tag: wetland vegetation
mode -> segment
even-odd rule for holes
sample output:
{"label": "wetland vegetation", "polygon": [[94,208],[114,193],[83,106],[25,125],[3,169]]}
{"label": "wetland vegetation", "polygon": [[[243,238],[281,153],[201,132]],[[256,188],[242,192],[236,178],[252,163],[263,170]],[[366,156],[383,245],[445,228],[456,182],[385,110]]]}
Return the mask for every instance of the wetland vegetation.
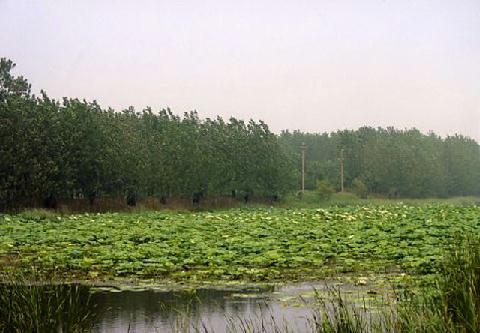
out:
{"label": "wetland vegetation", "polygon": [[[95,311],[81,306],[77,287],[69,287],[71,282],[82,281],[96,288],[84,287],[97,292],[104,290],[147,290],[161,285],[164,291],[183,285],[189,290],[209,290],[213,288],[238,288],[240,295],[246,285],[262,286],[289,284],[299,281],[311,281],[310,297],[314,291],[316,281],[337,280],[332,292],[315,293],[314,301],[303,305],[302,316],[307,319],[305,332],[371,332],[375,330],[393,332],[474,332],[478,326],[479,249],[480,207],[474,204],[432,202],[406,205],[402,203],[336,206],[325,208],[251,208],[195,212],[141,212],[97,214],[88,213],[64,215],[40,211],[0,216],[1,264],[3,274],[30,274],[32,266],[40,276],[49,276],[50,283],[33,284],[22,278],[6,280],[2,287],[3,317],[18,314],[23,323],[25,312],[38,319],[50,316],[57,319],[37,321],[56,325],[77,318],[94,318]],[[275,316],[263,317],[255,312],[237,312],[247,317],[228,318],[226,313],[216,313],[231,330],[248,332],[293,331],[284,317],[292,314],[275,310]],[[208,318],[186,311],[177,316],[169,315],[169,323],[175,331],[209,331],[204,321]],[[334,291],[346,284],[368,288],[353,301],[347,294]],[[362,297],[371,299],[372,294],[386,298],[379,309],[358,301]],[[248,296],[254,307],[260,304],[255,294]],[[58,315],[75,313],[79,315],[58,320]],[[269,296],[268,305],[276,309],[275,300]],[[49,309],[46,314],[31,309]],[[101,289],[112,284],[115,289]]]}
{"label": "wetland vegetation", "polygon": [[480,207],[473,205],[428,204],[418,205],[393,204],[389,205],[354,206],[306,209],[263,208],[197,212],[155,212],[57,215],[36,217],[28,214],[4,215],[0,216],[0,253],[2,261],[21,268],[33,266],[71,279],[109,279],[113,278],[169,280],[180,282],[227,281],[272,281],[286,279],[313,279],[337,272],[385,271],[400,271],[409,274],[432,274],[437,272],[443,249],[460,234],[477,234],[480,229]]}
{"label": "wetland vegetation", "polygon": [[[152,290],[161,286],[166,298],[181,286],[183,295],[211,295],[241,299],[247,285],[267,287],[270,306],[284,306],[272,297],[279,289],[307,282],[313,299],[302,312],[307,332],[477,332],[479,328],[479,252],[480,210],[477,197],[480,193],[480,153],[478,142],[460,135],[441,137],[414,129],[374,128],[369,127],[318,134],[285,131],[275,135],[263,121],[214,118],[201,119],[195,111],[179,116],[168,109],[159,110],[130,108],[117,112],[77,98],[51,99],[45,91],[35,97],[27,80],[12,73],[15,63],[2,57],[0,67],[0,212],[0,329],[4,332],[77,332],[97,330],[95,306],[110,298],[106,286],[113,292],[139,292],[150,298]],[[256,313],[245,311],[223,320],[221,330],[248,332],[291,332],[292,317],[240,317]],[[317,283],[333,280],[358,288],[369,286],[362,297],[387,296],[388,301],[373,309],[336,291],[319,292]],[[211,331],[198,313],[174,317],[173,331]],[[300,146],[306,150],[305,190],[299,195]],[[245,295],[255,305],[256,295]],[[227,288],[216,295],[212,288]],[[239,289],[234,298],[229,287]],[[120,328],[131,330],[130,321]],[[211,312],[218,318],[226,313]],[[345,187],[349,192],[334,193]]]}
{"label": "wetland vegetation", "polygon": [[[384,277],[375,274],[351,279],[349,283],[332,280],[321,283],[288,284],[280,287],[254,285],[232,286],[228,288],[189,288],[172,292],[169,288],[129,288],[125,289],[59,284],[55,282],[42,283],[42,278],[35,272],[32,280],[18,275],[0,286],[0,331],[5,332],[107,332],[115,330],[138,332],[364,332],[477,332],[480,322],[479,310],[480,298],[479,290],[480,242],[478,236],[458,237],[455,243],[443,252],[444,256],[438,264],[438,272],[421,284]],[[388,279],[394,284],[380,286]]]}

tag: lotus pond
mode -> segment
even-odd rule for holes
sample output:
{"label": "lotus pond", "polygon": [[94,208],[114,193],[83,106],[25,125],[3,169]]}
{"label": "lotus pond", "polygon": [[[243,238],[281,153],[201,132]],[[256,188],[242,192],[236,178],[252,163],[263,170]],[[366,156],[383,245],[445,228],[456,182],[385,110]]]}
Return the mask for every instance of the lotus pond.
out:
{"label": "lotus pond", "polygon": [[445,246],[453,243],[457,234],[480,233],[480,207],[474,205],[460,206],[445,204],[414,205],[393,204],[380,206],[335,207],[324,209],[243,209],[209,212],[156,212],[89,214],[42,217],[27,214],[0,215],[0,269],[14,267],[18,269],[36,267],[44,272],[53,273],[67,279],[96,281],[116,279],[128,281],[142,281],[194,283],[243,282],[313,280],[348,272],[400,272],[408,274],[435,274]]}

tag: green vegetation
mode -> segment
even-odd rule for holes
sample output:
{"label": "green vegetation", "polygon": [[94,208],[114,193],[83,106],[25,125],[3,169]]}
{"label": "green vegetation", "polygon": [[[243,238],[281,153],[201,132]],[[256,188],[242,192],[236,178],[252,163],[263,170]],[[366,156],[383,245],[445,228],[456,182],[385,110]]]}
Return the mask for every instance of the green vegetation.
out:
{"label": "green vegetation", "polygon": [[318,179],[324,180],[340,189],[339,163],[340,151],[344,150],[345,185],[363,197],[370,193],[391,198],[415,198],[478,195],[480,191],[480,146],[472,139],[458,135],[442,138],[432,133],[425,135],[416,129],[402,130],[391,128],[379,128],[363,127],[356,130],[347,130],[330,133],[314,134],[298,132],[283,132],[278,139],[288,152],[296,156],[296,161],[300,160],[298,149],[303,142],[307,145],[306,158],[306,180],[305,185],[307,189],[314,190]]}
{"label": "green vegetation", "polygon": [[480,207],[471,205],[461,206],[438,204],[411,206],[398,204],[345,207],[333,207],[326,209],[259,209],[190,213],[150,212],[123,214],[88,214],[50,217],[46,216],[5,215],[0,218],[0,255],[5,266],[28,267],[33,264],[45,271],[54,271],[69,277],[82,278],[103,278],[120,277],[183,281],[272,281],[278,279],[311,279],[338,272],[399,269],[409,273],[429,274],[438,272],[438,262],[442,255],[442,248],[452,242],[456,234],[478,233],[480,229]]}
{"label": "green vegetation", "polygon": [[480,328],[480,239],[477,234],[460,239],[450,247],[446,254],[445,259],[442,263],[439,276],[433,289],[427,290],[424,294],[401,303],[399,314],[399,332],[478,332]]}
{"label": "green vegetation", "polygon": [[328,134],[308,134],[300,132],[273,134],[264,122],[200,118],[194,111],[179,117],[166,108],[155,113],[149,106],[139,112],[130,107],[119,112],[103,108],[95,102],[69,98],[58,101],[51,99],[43,90],[40,96],[33,96],[28,80],[11,74],[15,63],[1,57],[0,65],[0,212],[32,207],[56,208],[73,206],[80,201],[86,203],[79,210],[89,210],[99,199],[112,200],[108,210],[114,210],[128,205],[135,206],[140,198],[151,198],[168,207],[180,199],[197,207],[206,199],[230,198],[234,201],[249,202],[254,197],[275,201],[285,194],[291,193],[299,189],[299,148],[302,142],[306,142],[306,189],[315,190],[317,182],[339,188],[339,151],[343,149],[345,160],[345,186],[362,198],[379,195],[392,198],[419,197],[448,197],[480,194],[480,147],[474,140],[460,136],[453,136],[443,139],[433,134],[425,135],[416,130],[375,129],[366,127],[353,131],[339,131]]}
{"label": "green vegetation", "polygon": [[[335,191],[334,190],[332,186],[326,182],[321,180],[317,180],[316,189],[318,196],[321,201],[326,201],[330,200]],[[302,192],[302,196],[306,195]]]}
{"label": "green vegetation", "polygon": [[[480,238],[477,236],[457,237],[454,242],[443,251],[443,258],[439,263],[439,272],[430,283],[419,289],[415,285],[407,285],[407,289],[399,290],[394,298],[365,299],[353,301],[352,297],[338,289],[314,290],[314,301],[310,303],[303,302],[310,310],[310,314],[305,315],[305,326],[297,326],[292,322],[268,312],[260,317],[237,318],[226,318],[228,332],[279,332],[294,332],[301,328],[303,332],[322,333],[382,333],[386,332],[399,333],[421,332],[426,333],[447,333],[462,332],[475,333],[479,331],[480,319]],[[188,328],[192,323],[185,319],[180,326],[176,327],[178,332],[188,331]],[[198,327],[200,332],[212,332],[203,321]]]}
{"label": "green vegetation", "polygon": [[477,235],[460,238],[445,251],[445,256],[440,265],[439,273],[429,286],[423,287],[418,294],[410,294],[396,304],[390,304],[374,316],[366,305],[359,308],[352,307],[339,292],[326,298],[319,294],[312,318],[312,332],[364,333],[369,332],[422,332],[429,333],[478,332],[480,327],[480,239]]}
{"label": "green vegetation", "polygon": [[95,318],[90,300],[88,288],[77,285],[64,285],[52,280],[46,280],[43,274],[33,271],[28,272],[1,274],[0,293],[0,332],[18,333],[33,332],[39,333],[58,332],[89,332]]}
{"label": "green vegetation", "polygon": [[187,198],[196,205],[207,196],[235,196],[246,202],[253,196],[269,197],[273,200],[294,186],[294,169],[290,157],[285,155],[276,137],[263,122],[246,122],[232,118],[228,122],[220,118],[200,120],[195,112],[186,113],[183,117],[176,116],[168,109],[155,112],[148,108],[138,112],[131,108],[118,112],[102,109],[97,103],[65,98],[61,101],[52,100],[43,92],[39,98],[30,94],[30,86],[24,78],[12,76],[11,71],[14,65],[11,61],[0,59],[0,211],[20,207],[37,207],[56,208],[61,201],[83,198],[92,204],[100,197],[120,198],[133,207],[139,197],[149,196],[157,198],[166,204],[170,198]]}
{"label": "green vegetation", "polygon": [[368,195],[368,190],[367,186],[359,179],[357,178],[353,180],[352,185],[352,191],[358,196],[363,199],[366,199]]}
{"label": "green vegetation", "polygon": [[[421,288],[405,289],[398,295],[400,302],[377,295],[377,301],[359,300],[352,302],[352,297],[336,289],[314,290],[314,302],[301,301],[312,311],[305,318],[305,330],[312,333],[327,332],[333,333],[396,332],[478,332],[480,318],[478,309],[480,304],[479,284],[480,280],[480,240],[477,235],[457,239],[443,251],[443,257],[438,263],[438,273],[431,282]],[[89,332],[96,319],[95,304],[91,302],[88,286],[58,284],[54,281],[46,280],[34,270],[27,275],[10,274],[2,276],[3,282],[0,286],[0,332]],[[225,317],[227,332],[291,332],[298,328],[294,323],[287,321],[267,311],[262,317]],[[213,332],[205,322],[194,322],[188,312],[180,311],[172,323],[172,332]]]}
{"label": "green vegetation", "polygon": [[[2,58],[0,64],[0,211],[20,211],[25,208],[37,208],[14,215],[0,214],[0,331],[81,331],[87,314],[81,311],[79,290],[52,283],[45,284],[21,277],[36,266],[42,276],[68,280],[133,279],[182,282],[275,281],[314,279],[345,272],[395,272],[418,277],[429,287],[421,297],[408,298],[388,324],[400,332],[475,331],[480,330],[479,307],[479,242],[464,243],[444,259],[444,249],[457,240],[456,235],[477,234],[480,230],[480,209],[476,195],[480,195],[480,147],[474,140],[458,135],[442,138],[432,133],[425,135],[414,129],[404,130],[363,127],[359,129],[320,134],[285,132],[275,136],[262,121],[200,119],[195,111],[178,116],[167,109],[156,112],[148,107],[139,112],[131,108],[119,112],[101,107],[95,102],[69,98],[58,101],[49,98],[45,92],[35,97],[26,78],[12,76],[13,62]],[[357,332],[365,330],[361,316],[351,314],[341,301],[330,318],[326,307],[321,322],[313,321],[315,330],[329,332]],[[111,211],[122,205],[138,206],[129,213],[66,214],[78,201],[93,205],[101,199],[112,200]],[[153,212],[136,205],[140,199],[152,200],[166,207],[182,199],[203,212]],[[206,199],[232,206],[251,202],[253,197],[271,203],[279,201],[276,208],[249,208],[210,212],[203,203]],[[300,196],[291,194],[298,190],[299,146],[306,142],[306,192]],[[339,151],[344,159],[344,179],[347,192],[339,193]],[[448,202],[421,198],[448,198]],[[38,208],[62,208],[55,211]]]}
{"label": "green vegetation", "polygon": [[307,189],[303,195],[298,195],[288,194],[280,202],[279,206],[286,208],[326,208],[334,206],[344,207],[351,206],[370,206],[404,204],[414,206],[433,204],[445,204],[461,206],[470,205],[478,205],[480,202],[480,197],[472,196],[468,196],[444,198],[410,198],[390,199],[380,196],[369,195],[367,199],[363,199],[354,193],[350,192],[341,192],[333,193],[329,199],[322,199],[317,190],[313,191]]}

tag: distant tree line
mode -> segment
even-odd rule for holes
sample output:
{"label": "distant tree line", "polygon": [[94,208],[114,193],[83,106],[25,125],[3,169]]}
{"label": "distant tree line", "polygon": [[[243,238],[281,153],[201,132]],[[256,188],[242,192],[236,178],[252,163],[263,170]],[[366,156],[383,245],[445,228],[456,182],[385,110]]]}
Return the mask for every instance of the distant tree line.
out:
{"label": "distant tree line", "polygon": [[165,203],[171,198],[186,198],[196,204],[207,197],[233,196],[247,201],[254,196],[275,198],[299,189],[300,147],[303,141],[307,146],[306,159],[306,189],[315,189],[318,180],[339,189],[339,151],[344,150],[345,186],[392,197],[414,197],[476,195],[480,194],[480,152],[478,143],[464,136],[452,136],[444,139],[434,134],[425,135],[415,129],[403,130],[364,127],[357,130],[318,134],[285,131],[279,135],[272,134],[264,122],[215,119],[200,119],[194,111],[179,116],[166,109],[155,112],[149,108],[137,112],[131,107],[120,112],[103,108],[95,102],[69,98],[60,101],[49,98],[44,91],[39,97],[32,94],[30,85],[24,77],[12,75],[13,61],[2,58],[0,62],[0,210],[43,204],[47,207],[53,207],[59,199],[83,198],[93,204],[97,198],[121,198],[133,206],[139,197],[155,197]]}
{"label": "distant tree line", "polygon": [[27,206],[40,202],[47,206],[54,206],[59,199],[70,198],[87,198],[92,204],[98,197],[122,197],[133,206],[139,196],[153,196],[165,201],[173,197],[188,198],[197,203],[207,196],[235,196],[247,201],[252,196],[275,198],[295,187],[294,163],[280,145],[277,136],[270,132],[265,123],[252,121],[246,122],[232,118],[227,122],[221,118],[200,120],[195,112],[186,113],[181,117],[175,115],[168,109],[155,112],[148,108],[138,112],[131,108],[118,112],[111,109],[102,109],[97,103],[65,98],[61,101],[52,100],[43,91],[40,97],[32,96],[29,83],[22,77],[15,77],[10,73],[15,64],[4,58],[0,62],[0,209]]}
{"label": "distant tree line", "polygon": [[340,153],[343,149],[344,161],[345,188],[353,189],[361,187],[365,191],[390,197],[444,197],[480,194],[480,147],[475,140],[459,135],[442,138],[432,133],[426,135],[415,129],[401,130],[390,128],[381,128],[363,127],[357,130],[344,130],[331,133],[315,134],[285,131],[280,136],[281,143],[290,153],[299,155],[299,147],[303,142],[307,145],[306,158],[306,188],[314,189],[318,180],[328,182],[338,190],[340,186],[339,166],[340,160]]}

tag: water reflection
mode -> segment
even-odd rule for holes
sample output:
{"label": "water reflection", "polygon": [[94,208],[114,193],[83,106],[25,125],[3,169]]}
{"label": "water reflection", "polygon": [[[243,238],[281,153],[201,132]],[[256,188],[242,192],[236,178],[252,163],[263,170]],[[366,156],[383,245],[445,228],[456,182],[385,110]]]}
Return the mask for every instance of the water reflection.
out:
{"label": "water reflection", "polygon": [[[29,315],[36,323],[52,324],[53,329],[45,329],[35,331],[56,331],[55,327],[65,327],[64,332],[73,331],[66,327],[93,327],[93,332],[239,332],[312,332],[314,310],[318,304],[314,296],[318,293],[324,298],[329,297],[336,302],[339,297],[328,292],[333,288],[342,292],[342,298],[354,306],[358,302],[360,307],[364,304],[364,297],[374,298],[380,296],[387,295],[373,283],[369,283],[366,278],[360,278],[356,283],[332,282],[305,283],[276,286],[223,288],[202,288],[194,290],[169,291],[156,288],[123,290],[108,288],[90,287],[86,285],[53,283],[52,284],[19,282],[0,285],[0,299],[5,301],[0,312],[0,318],[17,318],[11,314]],[[21,320],[23,326],[11,319],[8,327],[25,328],[25,320]],[[5,326],[5,320],[0,320],[0,332]],[[25,332],[33,329],[20,329]],[[30,309],[42,309],[36,312]]]}
{"label": "water reflection", "polygon": [[263,326],[266,327],[265,332],[273,331],[275,326],[279,326],[283,330],[288,327],[289,331],[298,332],[312,332],[310,320],[312,316],[314,290],[323,290],[328,287],[324,283],[320,284],[304,283],[290,286],[257,288],[238,290],[200,289],[192,291],[168,291],[150,290],[112,292],[104,291],[93,294],[93,300],[97,305],[99,320],[95,327],[95,332],[217,332],[243,331],[242,327],[255,327],[255,331]]}
{"label": "water reflection", "polygon": [[315,293],[336,299],[332,292],[332,288],[342,293],[342,298],[355,307],[363,308],[367,301],[369,310],[360,315],[367,319],[376,312],[369,313],[375,306],[384,307],[389,293],[372,283],[368,283],[363,279],[359,279],[357,283],[319,282],[304,283],[276,286],[227,289],[206,288],[194,290],[170,291],[152,289],[130,290],[118,292],[98,291],[92,295],[92,300],[95,304],[97,323],[94,328],[94,332],[239,332],[314,332],[313,312],[316,307]]}

